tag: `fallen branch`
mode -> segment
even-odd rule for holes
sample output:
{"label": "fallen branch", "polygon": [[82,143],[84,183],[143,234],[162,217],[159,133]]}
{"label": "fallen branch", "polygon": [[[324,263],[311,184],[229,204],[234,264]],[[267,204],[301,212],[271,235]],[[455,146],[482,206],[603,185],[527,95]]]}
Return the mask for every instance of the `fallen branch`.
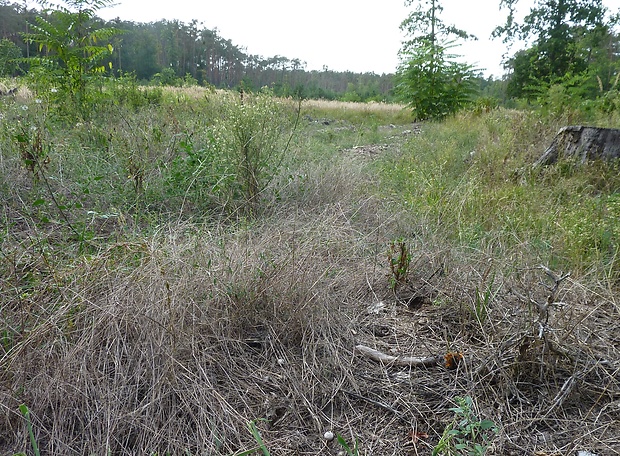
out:
{"label": "fallen branch", "polygon": [[402,366],[408,366],[415,367],[428,366],[438,364],[443,360],[443,356],[415,357],[399,357],[388,355],[379,351],[363,345],[356,345],[354,350],[358,353],[380,363]]}

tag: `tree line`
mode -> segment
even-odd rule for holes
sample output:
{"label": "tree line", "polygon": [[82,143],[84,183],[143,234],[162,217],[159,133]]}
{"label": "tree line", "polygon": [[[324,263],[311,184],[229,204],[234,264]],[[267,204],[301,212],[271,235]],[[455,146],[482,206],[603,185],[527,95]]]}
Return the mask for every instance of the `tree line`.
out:
{"label": "tree line", "polygon": [[[88,25],[92,29],[113,29],[119,32],[109,39],[112,49],[111,54],[104,59],[103,64],[113,75],[132,74],[140,81],[157,81],[168,84],[194,83],[200,85],[209,85],[219,88],[234,88],[242,86],[247,90],[253,90],[268,86],[278,95],[289,95],[303,91],[303,95],[310,98],[341,99],[352,101],[384,101],[389,99],[393,86],[393,74],[340,72],[324,67],[322,71],[309,71],[300,59],[281,56],[266,57],[249,54],[240,46],[221,36],[218,31],[202,27],[196,19],[187,24],[177,20],[164,20],[148,23],[142,23],[118,19],[106,21],[94,16]],[[0,75],[15,76],[28,71],[29,65],[26,61],[16,62],[16,57],[31,58],[46,53],[35,41],[28,43],[25,37],[32,32],[32,26],[37,24],[37,17],[53,23],[54,10],[28,8],[22,4],[1,0],[0,8]]]}
{"label": "tree line", "polygon": [[617,30],[620,19],[620,12],[607,10],[601,0],[536,0],[523,20],[517,21],[515,13],[520,0],[497,0],[501,10],[506,12],[505,22],[496,27],[493,36],[509,44],[522,40],[531,44],[504,60],[507,74],[500,80],[485,79],[477,69],[456,59],[459,40],[477,39],[468,32],[442,20],[443,0],[404,0],[411,10],[400,26],[407,36],[400,53],[401,64],[394,74],[336,72],[328,69],[308,71],[303,61],[282,56],[266,57],[248,54],[243,48],[220,36],[217,30],[206,29],[195,20],[187,24],[176,20],[141,23],[121,20],[105,21],[96,15],[97,10],[109,4],[111,0],[64,0],[65,6],[51,7],[43,0],[41,10],[29,9],[24,5],[0,0],[0,75],[15,75],[43,68],[48,77],[59,76],[70,93],[84,93],[81,87],[92,73],[103,73],[110,76],[133,75],[137,80],[163,85],[197,85],[254,90],[267,86],[277,95],[356,101],[403,101],[411,107],[419,119],[442,118],[482,98],[490,104],[543,104],[560,99],[578,103],[584,100],[604,100],[610,110],[620,106],[620,36]]}

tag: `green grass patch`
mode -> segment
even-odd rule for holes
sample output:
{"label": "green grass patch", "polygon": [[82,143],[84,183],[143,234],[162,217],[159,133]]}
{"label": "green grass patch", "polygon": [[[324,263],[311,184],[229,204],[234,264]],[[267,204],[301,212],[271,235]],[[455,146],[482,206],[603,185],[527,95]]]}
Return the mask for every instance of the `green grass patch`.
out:
{"label": "green grass patch", "polygon": [[400,153],[387,156],[378,163],[377,168],[382,180],[381,191],[423,219],[431,232],[463,247],[476,250],[490,250],[496,255],[510,258],[526,251],[530,259],[583,273],[594,270],[600,273],[612,270],[617,274],[616,256],[619,243],[617,222],[620,181],[616,164],[594,163],[581,166],[564,162],[539,170],[532,169],[533,160],[542,154],[555,133],[557,125],[544,121],[535,114],[516,113],[499,110],[483,117],[464,115],[439,123],[426,123],[423,133],[406,144]]}

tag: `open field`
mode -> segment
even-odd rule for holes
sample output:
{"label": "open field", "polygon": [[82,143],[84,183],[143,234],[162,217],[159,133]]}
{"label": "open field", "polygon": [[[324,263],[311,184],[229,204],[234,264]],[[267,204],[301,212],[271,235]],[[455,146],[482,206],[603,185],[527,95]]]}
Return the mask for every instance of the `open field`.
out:
{"label": "open field", "polygon": [[[620,305],[618,301],[620,188],[617,164],[594,163],[580,167],[564,162],[545,169],[531,168],[562,124],[584,121],[508,110],[465,113],[442,123],[414,124],[401,106],[303,103],[299,113],[291,101],[238,93],[163,91],[151,95],[121,86],[114,95],[121,101],[94,106],[91,118],[75,123],[54,115],[45,99],[26,97],[0,99],[0,409],[0,454],[112,454],[231,455],[236,454],[335,455],[344,448],[338,441],[323,438],[329,430],[361,455],[445,455],[487,450],[488,455],[573,455],[579,449],[602,455],[620,454]],[[426,358],[423,366],[400,358],[381,364],[360,345],[389,356]],[[595,120],[599,126],[618,126],[614,115]]]}

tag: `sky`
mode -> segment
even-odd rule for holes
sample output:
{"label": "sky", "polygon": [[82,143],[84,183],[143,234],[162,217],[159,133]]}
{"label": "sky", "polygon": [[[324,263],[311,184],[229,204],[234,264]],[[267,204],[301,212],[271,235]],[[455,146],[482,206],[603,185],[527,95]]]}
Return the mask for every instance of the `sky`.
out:
{"label": "sky", "polygon": [[[218,30],[220,36],[231,41],[247,53],[269,57],[278,55],[306,62],[308,70],[321,70],[325,67],[337,71],[393,73],[399,65],[398,52],[405,37],[398,27],[413,7],[406,7],[403,0],[309,0],[302,2],[294,0],[117,0],[116,6],[99,10],[98,16],[108,20],[116,18],[137,22],[148,22],[177,19],[187,23],[194,19],[205,28]],[[441,16],[445,23],[455,25],[478,37],[478,41],[466,42],[454,50],[465,61],[477,67],[487,76],[501,77],[503,55],[508,51],[512,54],[522,46],[517,45],[508,50],[501,39],[489,39],[494,27],[504,23],[507,12],[499,9],[499,0],[441,0],[444,10]],[[603,0],[603,4],[613,11],[620,11],[620,0]],[[528,11],[534,0],[521,0],[519,10],[522,15]]]}

